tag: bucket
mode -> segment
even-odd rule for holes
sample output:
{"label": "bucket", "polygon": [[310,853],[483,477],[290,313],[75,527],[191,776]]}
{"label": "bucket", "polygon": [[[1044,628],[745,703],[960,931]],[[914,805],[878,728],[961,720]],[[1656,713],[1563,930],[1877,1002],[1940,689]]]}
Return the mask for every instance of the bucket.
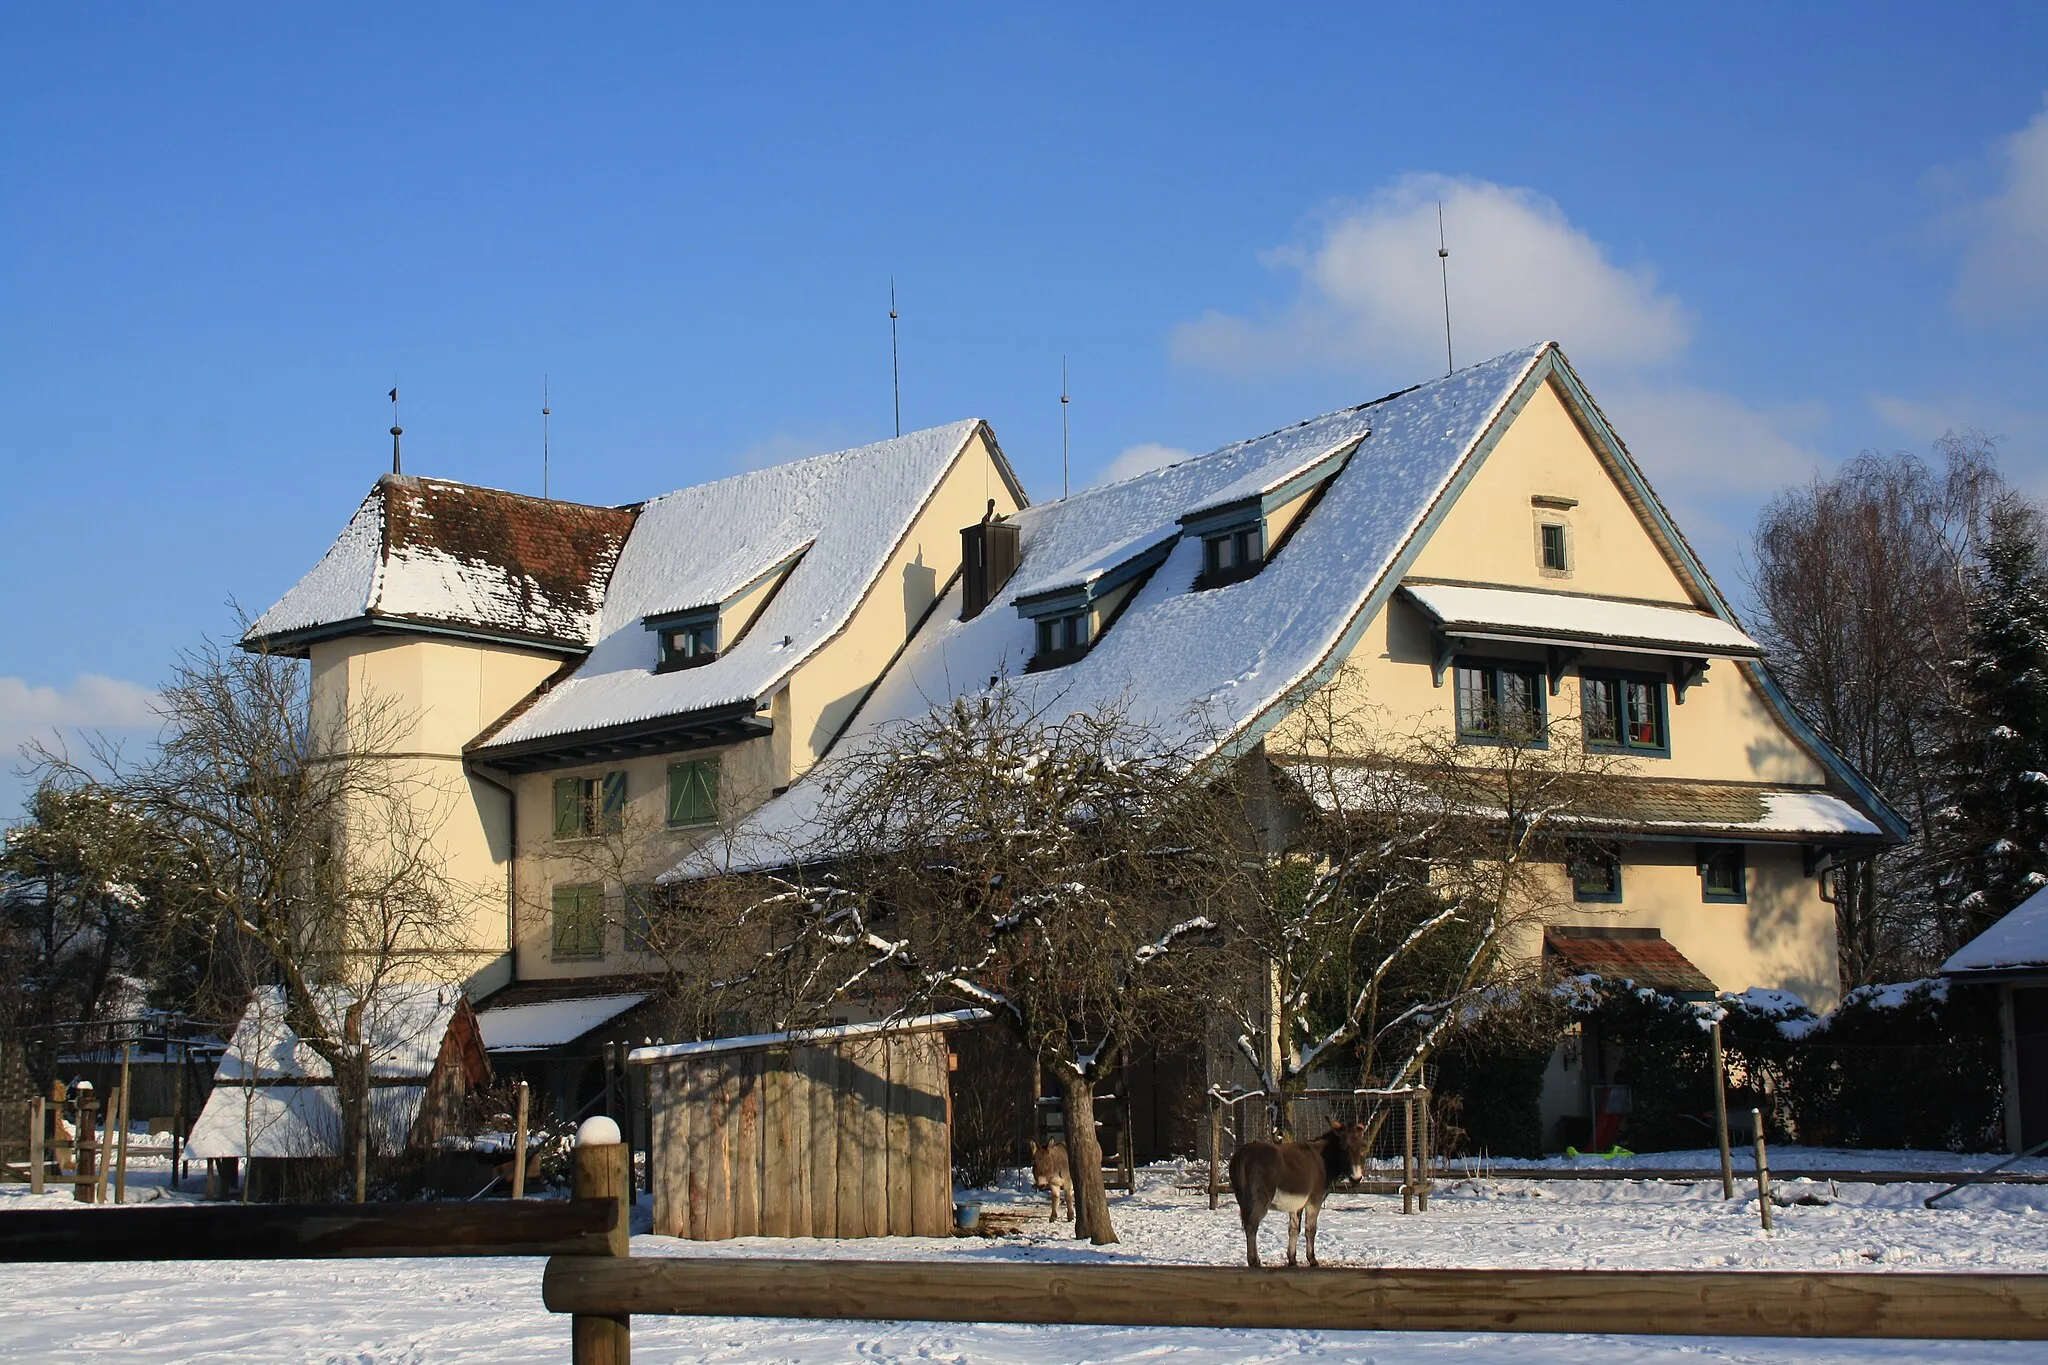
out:
{"label": "bucket", "polygon": [[955,1227],[959,1233],[974,1233],[978,1228],[982,1208],[979,1203],[961,1203],[955,1205]]}

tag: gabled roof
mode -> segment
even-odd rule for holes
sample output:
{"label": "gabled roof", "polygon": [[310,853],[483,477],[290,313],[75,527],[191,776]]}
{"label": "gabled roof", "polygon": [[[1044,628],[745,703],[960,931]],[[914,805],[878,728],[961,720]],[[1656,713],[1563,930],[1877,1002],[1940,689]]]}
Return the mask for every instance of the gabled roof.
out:
{"label": "gabled roof", "polygon": [[[1505,355],[1381,399],[1018,513],[1020,570],[981,614],[962,622],[957,589],[920,631],[864,704],[841,744],[877,743],[890,725],[927,714],[935,701],[977,691],[1001,674],[1027,705],[1072,713],[1121,704],[1135,721],[1224,758],[1245,751],[1292,709],[1294,699],[1329,680],[1386,603],[1437,524],[1523,406],[1547,383],[1556,382],[1678,571],[1693,581],[1715,620],[1739,636],[1737,621],[1552,343]],[[1019,595],[1039,595],[1105,572],[1117,546],[1138,554],[1156,545],[1158,529],[1321,471],[1334,466],[1315,508],[1257,575],[1220,588],[1191,591],[1202,566],[1202,545],[1183,534],[1091,650],[1069,665],[1025,675],[1034,644],[1032,623],[1012,609]],[[802,781],[755,813],[727,854],[736,865],[766,865],[811,852],[818,782]],[[1746,664],[1790,727],[1890,831],[1904,830],[1872,790],[1812,735],[1755,665]]]}
{"label": "gabled roof", "polygon": [[635,509],[585,506],[440,480],[390,475],[381,478],[322,560],[253,624],[241,643],[246,647],[301,655],[314,640],[365,631],[412,630],[513,642],[561,652],[582,652],[592,645],[605,584],[634,520]]}
{"label": "gabled roof", "polygon": [[[578,737],[705,714],[747,714],[801,663],[844,628],[945,476],[979,432],[1009,478],[986,424],[970,420],[687,488],[646,502],[613,571],[596,626],[596,646],[576,670],[475,748],[483,762],[502,761]],[[656,674],[658,642],[644,620],[717,602],[801,551],[780,587],[738,641],[723,642],[715,661],[700,667]]]}

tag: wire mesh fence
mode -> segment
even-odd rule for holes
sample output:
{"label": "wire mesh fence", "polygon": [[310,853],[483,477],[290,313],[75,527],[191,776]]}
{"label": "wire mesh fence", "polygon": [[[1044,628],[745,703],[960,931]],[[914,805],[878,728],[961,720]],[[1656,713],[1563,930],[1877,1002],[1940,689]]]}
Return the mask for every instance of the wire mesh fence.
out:
{"label": "wire mesh fence", "polygon": [[1366,1136],[1365,1178],[1332,1182],[1335,1188],[1361,1193],[1400,1194],[1404,1213],[1426,1211],[1431,1187],[1431,1092],[1424,1084],[1394,1088],[1352,1087],[1311,1087],[1276,1098],[1260,1090],[1210,1090],[1206,1186],[1213,1209],[1228,1186],[1228,1168],[1233,1154],[1247,1142],[1309,1141],[1336,1126],[1363,1123]]}

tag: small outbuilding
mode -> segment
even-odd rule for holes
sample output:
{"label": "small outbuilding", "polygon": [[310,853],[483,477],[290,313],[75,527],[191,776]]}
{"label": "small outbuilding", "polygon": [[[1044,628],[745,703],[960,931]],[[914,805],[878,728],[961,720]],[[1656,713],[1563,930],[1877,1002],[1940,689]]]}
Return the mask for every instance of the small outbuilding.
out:
{"label": "small outbuilding", "polygon": [[1947,960],[1940,971],[1954,985],[1983,985],[1998,990],[2000,1007],[2007,1149],[2017,1153],[2048,1141],[2048,889],[2028,898]]}
{"label": "small outbuilding", "polygon": [[[263,986],[254,994],[218,1066],[213,1088],[187,1143],[189,1156],[216,1163],[210,1186],[224,1189],[234,1162],[251,1160],[250,1179],[269,1192],[287,1162],[343,1157],[340,1099],[330,1067],[286,1022],[283,988]],[[372,1047],[369,1136],[372,1152],[382,1156],[426,1148],[459,1130],[464,1102],[470,1091],[489,1083],[491,1071],[475,1016],[458,985],[429,983],[383,986],[361,997],[339,988],[322,992],[320,1008],[337,1022],[359,1007],[358,1027]]]}
{"label": "small outbuilding", "polygon": [[702,1240],[752,1236],[949,1236],[953,1222],[950,1057],[944,1031],[986,1020],[984,1011],[971,1010],[889,1021],[639,1048],[627,1060],[646,1067],[652,1138],[649,1167],[656,1233]]}

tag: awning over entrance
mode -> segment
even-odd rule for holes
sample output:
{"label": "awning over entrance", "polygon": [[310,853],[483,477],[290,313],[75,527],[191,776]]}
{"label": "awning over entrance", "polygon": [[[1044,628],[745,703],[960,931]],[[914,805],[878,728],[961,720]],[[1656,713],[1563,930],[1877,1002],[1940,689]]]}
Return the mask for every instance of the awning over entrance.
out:
{"label": "awning over entrance", "polygon": [[1753,658],[1763,656],[1763,648],[1738,627],[1704,611],[1609,598],[1547,592],[1417,582],[1402,585],[1404,597],[1430,617],[1441,634],[1467,640],[1487,640],[1700,658]]}
{"label": "awning over entrance", "polygon": [[1653,928],[1585,928],[1553,927],[1546,930],[1544,952],[1567,972],[1595,974],[1610,980],[1632,980],[1636,985],[1676,995],[1711,996],[1717,990],[1713,982]]}

